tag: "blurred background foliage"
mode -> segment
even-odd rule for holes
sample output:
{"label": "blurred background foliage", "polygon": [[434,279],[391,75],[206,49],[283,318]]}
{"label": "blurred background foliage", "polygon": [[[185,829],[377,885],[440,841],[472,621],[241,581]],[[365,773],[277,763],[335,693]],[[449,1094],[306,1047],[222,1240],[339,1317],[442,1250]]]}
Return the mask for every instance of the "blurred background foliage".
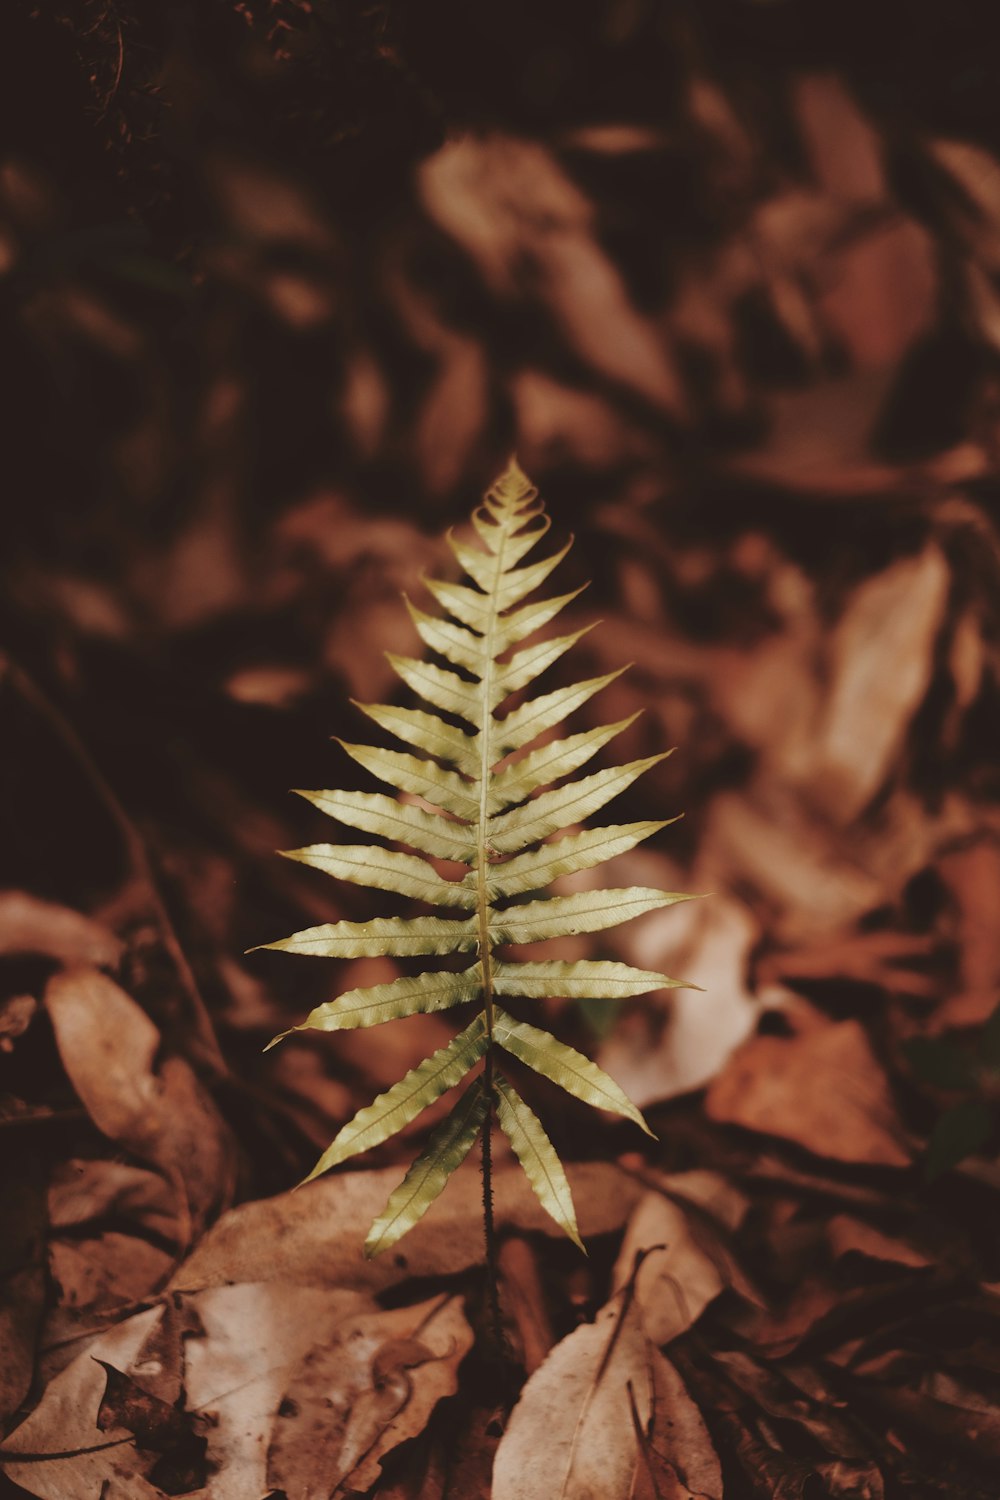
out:
{"label": "blurred background foliage", "polygon": [[[550,505],[556,536],[577,533],[559,588],[591,581],[566,628],[602,617],[567,669],[576,678],[635,662],[595,705],[593,723],[645,713],[612,747],[615,761],[680,748],[618,804],[621,818],[687,816],[608,873],[610,882],[717,893],[624,929],[599,951],[704,986],[585,1013],[555,1001],[544,1022],[591,1051],[650,1115],[663,1143],[652,1167],[718,1181],[743,1206],[722,1212],[760,1293],[722,1256],[709,1298],[727,1291],[679,1359],[728,1465],[761,1493],[884,1494],[993,1496],[995,1454],[996,1190],[1000,865],[998,640],[1000,361],[1000,58],[988,1],[815,5],[799,0],[509,0],[503,7],[446,0],[13,0],[0,23],[0,405],[5,520],[0,560],[0,1125],[22,1144],[1,1169],[19,1239],[0,1285],[0,1326],[12,1350],[0,1386],[6,1416],[126,1300],[150,1295],[234,1196],[268,1223],[307,1195],[276,1199],[355,1110],[451,1034],[440,1016],[260,1055],[263,1042],[339,989],[394,977],[389,961],[295,967],[242,950],[306,923],[372,916],[371,902],[270,853],[330,834],[288,786],[357,785],[328,736],[359,732],[350,697],[379,701],[396,691],[383,651],[416,649],[399,594],[444,565],[441,539],[515,450]],[[535,1303],[518,1313],[526,1371],[607,1295],[608,1254],[572,1271],[519,1240],[505,1291],[536,1285]],[[568,1105],[547,1112],[559,1152],[595,1171],[579,1203],[605,1236],[623,1227],[633,1158],[609,1195],[602,1162],[636,1142]],[[733,1362],[749,1342],[817,1403],[808,1423],[762,1364],[730,1422]],[[157,1099],[158,1156],[125,1082],[136,1075]],[[351,1223],[338,1221],[337,1277],[359,1261]],[[461,1408],[484,1474],[487,1416]],[[378,1170],[328,1187],[385,1198]],[[428,1220],[427,1278],[453,1242]],[[467,1202],[459,1244],[480,1244]],[[589,956],[582,937],[550,956]]]}

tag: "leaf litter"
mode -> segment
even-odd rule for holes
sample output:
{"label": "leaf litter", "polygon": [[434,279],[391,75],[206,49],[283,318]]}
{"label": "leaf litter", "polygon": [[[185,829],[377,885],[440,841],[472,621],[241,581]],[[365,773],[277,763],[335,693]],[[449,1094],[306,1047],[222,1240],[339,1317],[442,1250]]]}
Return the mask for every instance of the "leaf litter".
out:
{"label": "leaf litter", "polygon": [[[638,125],[619,93],[620,122],[526,131],[507,80],[489,132],[458,133],[411,171],[411,192],[354,257],[296,150],[288,182],[210,149],[196,176],[217,187],[217,217],[186,251],[219,303],[198,331],[206,385],[173,406],[152,293],[73,261],[55,229],[78,157],[41,167],[14,151],[0,184],[15,262],[29,253],[38,296],[12,342],[119,414],[100,442],[101,489],[77,498],[79,433],[33,445],[32,465],[88,519],[90,537],[23,506],[23,540],[0,562],[8,605],[39,683],[5,657],[0,1062],[5,1228],[0,1256],[4,1467],[21,1492],[58,1497],[330,1493],[342,1476],[392,1500],[472,1500],[498,1494],[706,1495],[994,1500],[997,1451],[996,1079],[987,1036],[1000,966],[995,756],[997,535],[990,505],[992,360],[998,345],[996,153],[962,119],[910,121],[839,58],[827,68],[762,47],[760,98],[734,87],[677,10],[654,36],[618,6],[613,39],[581,18],[566,56],[623,54],[642,94],[643,59],[682,61],[682,100]],[[658,1145],[590,1125],[569,1103],[553,1116],[590,1258],[560,1248],[509,1158],[497,1163],[500,1260],[514,1388],[485,1362],[475,1162],[392,1259],[363,1260],[363,1230],[402,1175],[402,1159],[387,1142],[373,1167],[286,1192],[365,1100],[441,1043],[431,1015],[382,1048],[352,1033],[337,1053],[304,1034],[261,1060],[257,1047],[345,989],[403,978],[407,962],[289,981],[268,958],[237,959],[266,922],[365,920],[364,897],[326,891],[268,853],[319,836],[314,816],[272,798],[327,732],[358,738],[343,703],[393,691],[384,653],[417,649],[396,593],[441,559],[436,538],[511,439],[586,543],[592,590],[567,605],[567,630],[605,619],[580,645],[595,676],[635,658],[605,699],[629,760],[683,747],[622,798],[622,819],[687,815],[669,840],[622,854],[619,883],[718,893],[626,932],[614,958],[703,985],[599,1008],[569,995],[530,1003],[648,1110]],[[114,135],[137,184],[153,155],[138,53],[129,50]],[[184,409],[219,467],[186,507],[164,504],[191,479],[172,425]],[[282,88],[252,3],[243,90]],[[928,1181],[928,1142],[963,1109],[982,1128],[952,1135],[948,1170]],[[302,54],[281,64],[301,90],[320,44],[288,6]],[[301,342],[312,328],[344,357],[317,382]],[[214,86],[170,99],[192,142],[204,138],[191,110]],[[210,77],[194,23],[179,76]],[[403,88],[420,59],[397,66],[391,27],[376,49]],[[557,963],[598,957],[585,933],[550,954]],[[322,433],[323,462],[309,469],[306,423]],[[524,47],[524,98],[544,63]],[[108,42],[100,28],[74,40],[87,56]],[[74,454],[71,483],[46,449]]]}

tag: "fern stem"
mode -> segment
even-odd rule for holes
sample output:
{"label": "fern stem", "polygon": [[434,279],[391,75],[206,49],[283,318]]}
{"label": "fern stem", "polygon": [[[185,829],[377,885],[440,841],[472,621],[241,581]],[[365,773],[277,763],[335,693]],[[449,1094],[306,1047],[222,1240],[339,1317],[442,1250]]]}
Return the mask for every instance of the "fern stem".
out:
{"label": "fern stem", "polygon": [[492,942],[490,928],[490,908],[487,875],[490,849],[488,840],[489,786],[493,763],[492,704],[494,656],[493,641],[497,615],[497,598],[503,571],[504,544],[509,533],[509,522],[504,522],[497,552],[485,638],[484,670],[480,685],[482,708],[480,729],[479,808],[477,839],[477,904],[480,958],[483,977],[483,999],[488,1040],[484,1063],[483,1085],[487,1100],[487,1109],[482,1128],[482,1167],[485,1258],[491,1323],[497,1358],[502,1356],[502,1336],[492,1178],[492,1131],[494,1107],[493,1073],[494,1069],[493,1027],[494,1023]]}
{"label": "fern stem", "polygon": [[499,1281],[497,1261],[497,1248],[494,1215],[492,1172],[492,1130],[494,1105],[493,1082],[493,1054],[491,1049],[486,1055],[483,1079],[488,1105],[482,1128],[482,1155],[483,1210],[489,1320],[496,1357],[501,1359],[503,1352],[503,1335],[499,1296]]}

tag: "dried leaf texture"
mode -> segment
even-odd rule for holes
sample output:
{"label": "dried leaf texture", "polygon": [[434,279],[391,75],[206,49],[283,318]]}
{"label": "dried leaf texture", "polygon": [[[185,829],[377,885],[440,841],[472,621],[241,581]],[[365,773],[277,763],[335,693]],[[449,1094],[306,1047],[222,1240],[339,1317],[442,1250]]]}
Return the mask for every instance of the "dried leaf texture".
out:
{"label": "dried leaf texture", "polygon": [[[390,845],[315,845],[287,852],[290,859],[343,879],[465,914],[461,916],[388,917],[313,926],[267,946],[287,953],[334,958],[476,954],[466,969],[428,972],[349,992],[315,1009],[296,1030],[339,1031],[468,1004],[477,1011],[462,1033],[411,1070],[347,1123],[317,1162],[311,1178],[390,1138],[484,1062],[484,1080],[473,1082],[435,1132],[373,1225],[366,1245],[369,1255],[385,1250],[419,1221],[490,1122],[492,1108],[543,1207],[582,1249],[570,1188],[555,1149],[534,1112],[495,1067],[494,1052],[503,1051],[584,1102],[648,1127],[616,1082],[584,1054],[500,1008],[498,997],[615,999],[682,984],[661,973],[614,962],[521,961],[504,957],[504,948],[600,931],[688,899],[683,894],[639,887],[545,895],[551,883],[621,855],[666,826],[657,820],[565,832],[608,803],[669,752],[571,779],[627,722],[601,725],[573,736],[550,738],[565,718],[619,676],[616,672],[525,698],[521,695],[587,631],[535,639],[575,593],[531,602],[570,548],[525,563],[550,527],[537,491],[513,459],[471,518],[478,546],[450,533],[447,542],[471,584],[426,580],[445,615],[437,618],[409,606],[420,638],[446,664],[389,654],[389,661],[406,686],[437,711],[359,704],[368,716],[409,748],[405,751],[344,743],[351,759],[397,791],[397,798],[319,790],[302,794],[339,822],[380,837]],[[443,857],[466,870],[459,878],[444,878],[432,864]]]}

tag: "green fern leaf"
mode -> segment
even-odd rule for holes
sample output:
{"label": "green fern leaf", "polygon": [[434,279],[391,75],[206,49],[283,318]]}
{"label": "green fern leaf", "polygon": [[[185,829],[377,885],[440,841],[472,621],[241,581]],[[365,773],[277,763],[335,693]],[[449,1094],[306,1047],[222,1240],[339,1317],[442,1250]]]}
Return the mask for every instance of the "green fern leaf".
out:
{"label": "green fern leaf", "polygon": [[[441,1122],[372,1227],[365,1250],[372,1255],[396,1242],[428,1209],[481,1131],[486,1152],[493,1110],[541,1203],[575,1242],[580,1243],[566,1174],[538,1119],[495,1067],[501,1049],[583,1101],[648,1127],[620,1087],[586,1056],[498,1007],[497,998],[612,1000],[682,983],[657,972],[601,960],[517,962],[504,948],[605,929],[689,898],[682,894],[635,887],[544,897],[552,882],[620,856],[668,825],[659,819],[582,829],[578,825],[623,792],[670,751],[572,778],[636,717],[551,739],[565,719],[621,675],[614,671],[509,703],[570,651],[591,626],[539,641],[530,639],[579,596],[581,589],[532,600],[570,547],[535,561],[530,556],[551,524],[532,484],[513,461],[472,516],[473,541],[449,534],[449,549],[470,583],[425,579],[444,616],[433,615],[406,601],[417,635],[447,666],[390,653],[388,659],[405,686],[430,708],[366,703],[357,706],[405,749],[338,742],[354,761],[395,793],[329,790],[300,793],[339,824],[383,840],[383,844],[316,843],[286,856],[343,880],[457,912],[453,915],[398,915],[321,924],[265,946],[297,954],[345,959],[365,956],[470,955],[461,971],[434,970],[347,992],[315,1009],[295,1030],[339,1031],[463,1005],[476,1006],[474,1019],[454,1041],[423,1062],[346,1124],[306,1180],[393,1136],[441,1094],[482,1068],[450,1114]],[[441,859],[467,867],[463,878],[444,879],[429,861]]]}
{"label": "green fern leaf", "polygon": [[452,1173],[462,1164],[478,1136],[488,1113],[489,1101],[481,1082],[477,1080],[469,1088],[452,1111],[430,1136],[424,1150],[411,1166],[402,1182],[391,1194],[382,1213],[372,1224],[365,1243],[365,1254],[372,1258],[396,1242],[420,1220],[443,1189]]}
{"label": "green fern leaf", "polygon": [[580,780],[541,794],[525,805],[516,807],[494,818],[491,823],[491,842],[496,852],[509,853],[527,846],[569,825],[583,820],[625,790],[648,769],[665,759],[669,751],[630,764],[595,773]]}
{"label": "green fern leaf", "polygon": [[421,797],[467,821],[478,816],[479,802],[471,788],[471,783],[455,773],[443,769],[434,763],[406,753],[337,741],[358,764],[385,783]]}
{"label": "green fern leaf", "polygon": [[491,781],[488,811],[492,814],[523,801],[532,793],[577,771],[614,737],[633,724],[639,716],[639,711],[626,719],[567,737],[553,740],[504,767],[493,776]]}
{"label": "green fern leaf", "polygon": [[542,733],[557,726],[569,715],[584,705],[592,697],[619,677],[628,667],[624,667],[610,673],[542,695],[530,700],[494,725],[494,746],[501,755],[509,754],[528,744]]}
{"label": "green fern leaf", "polygon": [[479,926],[473,919],[465,922],[427,917],[410,918],[376,918],[367,923],[341,922],[317,925],[261,947],[314,957],[337,958],[373,957],[382,955],[408,956],[468,951],[475,948],[479,940]]}
{"label": "green fern leaf", "polygon": [[403,1128],[446,1091],[461,1081],[485,1053],[489,1039],[484,1016],[479,1014],[463,1033],[410,1071],[396,1084],[360,1111],[340,1131],[305,1181],[309,1180],[351,1157],[382,1143]]}
{"label": "green fern leaf", "polygon": [[474,831],[466,824],[450,821],[414,805],[399,801],[380,793],[350,792],[333,789],[324,791],[299,790],[297,794],[305,798],[341,824],[419,849],[430,856],[469,864],[477,857]]}
{"label": "green fern leaf", "polygon": [[546,1031],[510,1017],[498,1007],[494,1007],[493,1038],[505,1050],[582,1101],[632,1120],[648,1135],[653,1136],[641,1114],[613,1079],[583,1054],[559,1041]]}
{"label": "green fern leaf", "polygon": [[499,656],[504,650],[526,638],[537,630],[542,628],[584,591],[585,585],[568,593],[525,606],[521,609],[498,619],[493,633],[494,657]]}
{"label": "green fern leaf", "polygon": [[526,903],[500,911],[491,909],[490,928],[492,941],[497,944],[523,944],[564,936],[593,932],[616,926],[641,915],[691,898],[685,894],[664,892],[641,888],[590,891]]}
{"label": "green fern leaf", "polygon": [[401,678],[413,691],[432,705],[478,726],[480,705],[468,691],[468,685],[457,674],[418,660],[402,657],[392,653],[386,653],[387,659]]}
{"label": "green fern leaf", "polygon": [[455,665],[477,674],[483,664],[484,646],[482,638],[449,621],[437,619],[416,608],[405,595],[404,601],[418,633],[425,644]]}
{"label": "green fern leaf", "polygon": [[334,877],[353,883],[397,893],[433,904],[468,909],[475,907],[475,894],[463,884],[442,880],[425,861],[415,856],[371,846],[318,844],[295,850],[281,851],[284,857],[324,871]]}
{"label": "green fern leaf", "polygon": [[349,991],[315,1008],[303,1022],[271,1041],[269,1047],[293,1032],[303,1030],[335,1031],[371,1026],[406,1016],[437,1011],[478,1000],[482,992],[483,978],[481,966],[475,963],[471,968],[457,973],[427,972]]}
{"label": "green fern leaf", "polygon": [[356,703],[357,707],[376,723],[403,742],[453,764],[458,769],[469,775],[474,774],[478,766],[479,756],[476,747],[476,736],[467,733],[429,713],[419,710],[382,705]]}
{"label": "green fern leaf", "polygon": [[[623,854],[667,825],[667,821],[648,821],[586,830],[528,851],[490,869],[488,887],[491,900],[539,890],[559,877],[587,869]],[[472,872],[462,884],[472,883]]]}
{"label": "green fern leaf", "polygon": [[539,1119],[514,1089],[501,1075],[497,1074],[494,1079],[498,1097],[497,1118],[541,1205],[580,1249],[585,1250],[579,1234],[571,1190],[560,1160]]}
{"label": "green fern leaf", "polygon": [[583,999],[621,998],[643,994],[659,988],[694,987],[657,972],[637,969],[627,964],[610,961],[578,960],[573,962],[551,961],[498,964],[493,969],[493,990],[496,995],[525,997],[538,999],[555,996]]}

